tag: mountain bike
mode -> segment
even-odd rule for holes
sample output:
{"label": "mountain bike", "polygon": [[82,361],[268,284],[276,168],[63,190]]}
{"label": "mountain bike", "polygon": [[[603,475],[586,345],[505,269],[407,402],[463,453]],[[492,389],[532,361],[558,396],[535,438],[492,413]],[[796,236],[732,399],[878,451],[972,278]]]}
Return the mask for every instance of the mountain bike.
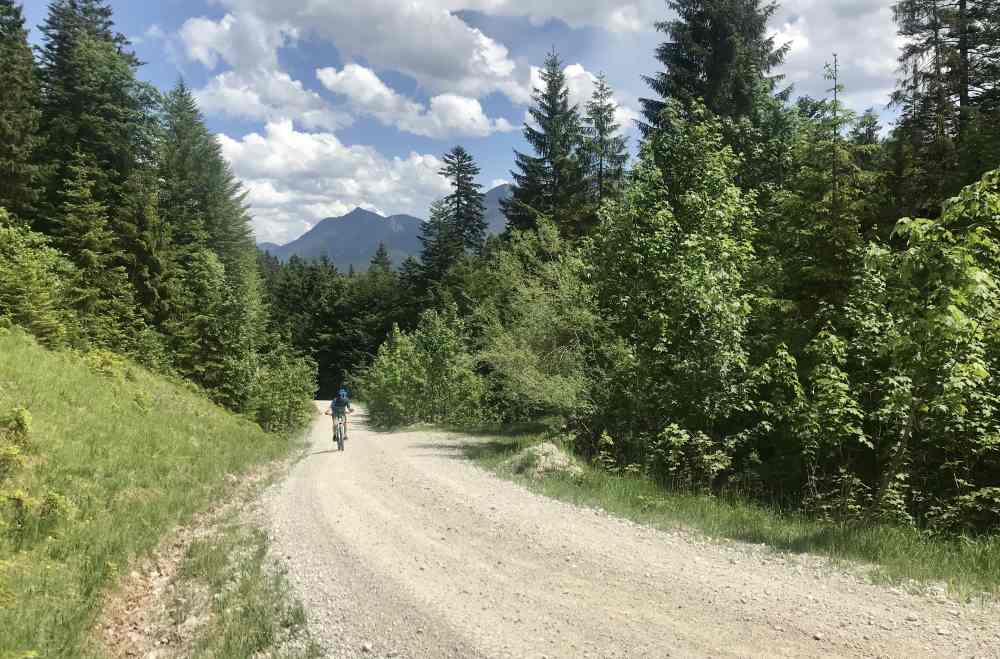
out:
{"label": "mountain bike", "polygon": [[345,415],[335,417],[334,422],[334,440],[336,443],[339,451],[344,451],[344,443],[347,435],[346,420],[346,415]]}

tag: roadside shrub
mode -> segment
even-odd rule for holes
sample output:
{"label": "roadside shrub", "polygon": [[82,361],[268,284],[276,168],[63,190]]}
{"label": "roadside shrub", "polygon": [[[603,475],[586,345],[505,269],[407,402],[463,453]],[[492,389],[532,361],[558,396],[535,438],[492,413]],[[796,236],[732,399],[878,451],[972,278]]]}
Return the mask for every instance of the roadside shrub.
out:
{"label": "roadside shrub", "polygon": [[309,358],[294,356],[283,350],[278,350],[263,357],[261,365],[256,375],[253,403],[255,420],[268,432],[286,432],[295,430],[307,422],[313,411],[312,401],[317,387],[315,362]]}
{"label": "roadside shrub", "polygon": [[0,320],[4,319],[23,328],[49,347],[65,346],[74,339],[78,329],[75,315],[69,305],[69,283],[75,279],[75,267],[59,252],[50,246],[47,238],[26,228],[17,226],[3,226],[7,212],[0,208]]}
{"label": "roadside shrub", "polygon": [[453,307],[441,312],[432,310],[425,313],[413,333],[403,334],[397,327],[380,349],[372,365],[356,379],[362,396],[367,403],[371,420],[376,426],[389,427],[420,421],[458,425],[476,424],[485,420],[482,399],[485,384],[474,370],[474,361],[465,346],[463,338],[464,324]]}

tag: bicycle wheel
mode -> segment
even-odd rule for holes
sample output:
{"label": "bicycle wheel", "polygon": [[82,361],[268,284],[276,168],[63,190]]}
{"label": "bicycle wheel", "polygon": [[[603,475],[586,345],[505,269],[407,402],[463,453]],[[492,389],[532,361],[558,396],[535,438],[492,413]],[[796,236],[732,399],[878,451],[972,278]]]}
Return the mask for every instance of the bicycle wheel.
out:
{"label": "bicycle wheel", "polygon": [[339,452],[344,450],[344,428],[342,423],[338,423],[336,430],[336,440]]}

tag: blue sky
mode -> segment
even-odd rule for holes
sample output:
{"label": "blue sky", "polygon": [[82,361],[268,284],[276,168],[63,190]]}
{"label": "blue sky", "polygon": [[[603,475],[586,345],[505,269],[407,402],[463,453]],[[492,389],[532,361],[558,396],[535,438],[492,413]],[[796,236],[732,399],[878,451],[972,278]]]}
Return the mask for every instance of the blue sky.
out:
{"label": "blue sky", "polygon": [[[118,29],[130,37],[144,65],[139,75],[166,90],[182,76],[196,92],[210,128],[218,134],[224,152],[246,187],[258,239],[286,243],[325,217],[339,215],[360,206],[386,214],[407,213],[423,217],[430,202],[448,189],[437,173],[442,153],[461,143],[479,160],[485,187],[509,178],[514,149],[525,149],[520,132],[533,83],[545,53],[554,47],[562,56],[574,101],[588,98],[596,72],[605,72],[616,92],[620,120],[628,128],[646,91],[640,76],[657,71],[653,51],[662,38],[652,26],[670,15],[664,0],[112,0]],[[850,104],[859,110],[873,106],[889,118],[885,103],[894,82],[896,45],[889,0],[787,0],[771,25],[780,42],[791,40],[793,49],[783,70],[798,92],[824,96],[823,64],[839,52]],[[28,0],[24,7],[31,27],[43,21],[48,2]]]}

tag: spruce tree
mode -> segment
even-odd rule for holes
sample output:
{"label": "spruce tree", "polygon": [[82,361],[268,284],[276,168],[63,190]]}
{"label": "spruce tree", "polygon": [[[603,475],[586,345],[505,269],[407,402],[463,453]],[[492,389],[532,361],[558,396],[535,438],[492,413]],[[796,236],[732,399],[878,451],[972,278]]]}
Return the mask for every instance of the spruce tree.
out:
{"label": "spruce tree", "polygon": [[581,126],[577,107],[570,104],[565,75],[559,55],[553,51],[548,54],[541,72],[542,88],[533,90],[534,105],[528,110],[532,121],[526,122],[522,133],[535,152],[534,156],[515,151],[516,171],[512,172],[513,182],[511,196],[500,204],[511,229],[534,229],[539,214],[549,216],[566,235],[580,235],[581,229],[578,225],[586,199],[586,176],[580,152],[581,139]]}
{"label": "spruce tree", "polygon": [[207,128],[190,89],[181,81],[164,99],[164,134],[159,159],[159,176],[161,182],[160,212],[181,252],[207,247],[213,250],[227,266],[243,260],[247,254],[255,251],[240,183],[233,174],[215,137]]}
{"label": "spruce tree", "polygon": [[125,269],[115,263],[117,250],[114,234],[110,230],[106,207],[93,196],[96,168],[85,153],[78,150],[67,165],[68,177],[60,194],[59,214],[55,244],[77,266],[77,275],[73,285],[72,297],[86,336],[95,345],[126,353],[133,352],[142,324],[135,307],[133,291]]}
{"label": "spruce tree", "polygon": [[598,206],[606,199],[617,196],[624,182],[625,166],[628,160],[627,139],[620,134],[621,126],[615,120],[616,107],[613,97],[613,91],[607,82],[605,74],[600,73],[591,99],[588,103],[583,119],[584,147],[592,197]]}
{"label": "spruce tree", "polygon": [[392,272],[392,261],[388,251],[384,242],[380,242],[376,252],[370,262],[369,272]]}
{"label": "spruce tree", "polygon": [[[218,142],[205,125],[192,95],[182,81],[164,101],[164,132],[158,172],[161,191],[157,213],[170,240],[162,287],[166,299],[163,329],[183,365],[180,370],[211,390],[212,397],[229,408],[246,411],[252,397],[255,366],[265,333],[264,294],[242,188],[223,156]],[[200,272],[221,283],[224,292],[213,298],[213,311],[209,320],[193,322],[206,314],[201,302],[205,284],[192,278],[192,272]],[[206,354],[213,355],[205,364],[198,361],[197,346],[212,346]],[[199,335],[191,336],[192,323]]]}
{"label": "spruce tree", "polygon": [[[66,168],[75,150],[81,149],[95,165],[94,196],[111,209],[119,204],[125,182],[139,163],[152,161],[156,135],[154,114],[157,92],[151,86],[136,79],[137,60],[128,50],[128,40],[113,31],[110,8],[100,0],[59,0],[50,6],[48,17],[42,27],[43,44],[39,52],[39,73],[42,100],[40,130],[46,139],[38,155],[46,170],[46,205],[50,208],[58,204],[58,193],[69,174]],[[45,214],[38,226],[47,233],[56,233]]]}
{"label": "spruce tree", "polygon": [[898,174],[893,189],[899,202],[898,213],[937,217],[942,202],[995,166],[1000,150],[1000,132],[992,128],[1000,119],[1000,94],[998,84],[1000,53],[1000,10],[994,0],[901,0],[892,5],[899,35],[904,42],[900,57],[900,80],[892,98],[900,114],[893,137],[894,166]]}
{"label": "spruce tree", "polygon": [[475,180],[481,171],[472,156],[461,146],[456,146],[442,158],[445,165],[438,173],[449,180],[452,187],[452,193],[443,199],[449,216],[449,222],[455,226],[455,240],[461,240],[462,248],[477,252],[481,249],[485,239],[487,224],[485,217],[484,195],[481,191],[482,186]]}
{"label": "spruce tree", "polygon": [[125,266],[137,295],[137,301],[143,312],[147,321],[156,324],[163,320],[167,311],[167,287],[165,279],[169,265],[171,245],[169,232],[158,214],[158,184],[154,177],[155,173],[142,169],[137,171],[126,181],[121,202],[112,217],[112,226],[121,247],[119,261]]}
{"label": "spruce tree", "polygon": [[641,99],[644,120],[638,124],[645,135],[659,125],[659,118],[667,100],[675,99],[687,107],[700,98],[707,108],[718,116],[735,118],[750,115],[757,101],[762,86],[772,91],[776,78],[770,76],[770,72],[783,62],[789,47],[788,43],[776,48],[773,37],[768,36],[768,22],[777,10],[777,4],[760,0],[669,0],[668,4],[677,15],[676,19],[657,23],[655,27],[670,39],[658,47],[655,55],[665,70],[644,78],[658,98]]}
{"label": "spruce tree", "polygon": [[0,131],[0,206],[25,222],[30,220],[37,197],[37,187],[39,183],[39,171],[34,159],[38,142],[39,104],[39,93],[34,71],[34,60],[28,42],[21,6],[12,0],[0,0],[0,63]]}
{"label": "spruce tree", "polygon": [[422,245],[421,258],[420,256],[422,287],[424,291],[428,290],[433,284],[439,282],[464,251],[460,231],[453,221],[447,202],[443,199],[431,204],[429,219],[422,225],[419,239]]}

